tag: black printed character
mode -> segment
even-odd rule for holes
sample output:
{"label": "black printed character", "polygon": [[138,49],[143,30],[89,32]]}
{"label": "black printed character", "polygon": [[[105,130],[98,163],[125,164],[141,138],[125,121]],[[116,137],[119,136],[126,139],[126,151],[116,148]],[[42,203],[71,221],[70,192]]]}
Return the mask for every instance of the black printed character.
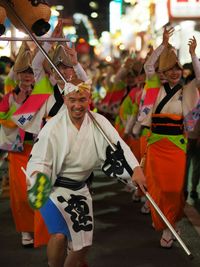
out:
{"label": "black printed character", "polygon": [[76,233],[82,230],[87,231],[91,231],[93,228],[93,224],[89,222],[92,222],[92,217],[88,215],[89,213],[89,209],[88,205],[86,201],[86,197],[85,197],[81,195],[75,195],[71,194],[70,196],[71,198],[67,201],[61,196],[57,198],[59,202],[64,203],[62,202],[66,202],[67,203],[67,207],[64,210],[72,216],[70,217],[73,223],[72,227]]}
{"label": "black printed character", "polygon": [[108,146],[106,150],[106,159],[102,167],[102,171],[108,176],[113,177],[118,177],[118,176],[123,174],[125,169],[132,177],[133,172],[131,168],[127,162],[125,158],[123,149],[122,149],[119,141],[118,141],[116,146],[115,144],[116,149],[115,151],[110,147],[112,146]]}

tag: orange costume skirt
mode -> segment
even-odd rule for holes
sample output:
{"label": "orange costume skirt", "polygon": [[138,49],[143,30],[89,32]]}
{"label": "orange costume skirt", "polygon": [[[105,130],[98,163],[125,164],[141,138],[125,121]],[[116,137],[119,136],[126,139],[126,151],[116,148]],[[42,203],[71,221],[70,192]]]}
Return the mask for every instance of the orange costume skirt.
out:
{"label": "orange costume skirt", "polygon": [[49,241],[50,235],[48,232],[47,228],[44,222],[43,218],[40,213],[39,211],[35,211],[34,226],[34,247],[39,247],[45,245],[47,245],[48,241]]}
{"label": "orange costume skirt", "polygon": [[140,150],[140,140],[138,139],[133,138],[132,136],[127,136],[129,137],[125,140],[124,140],[130,148],[132,152],[140,164],[141,157]]}
{"label": "orange costume skirt", "polygon": [[27,196],[27,191],[26,178],[24,174],[21,169],[22,166],[25,170],[28,161],[32,146],[25,143],[23,152],[8,152],[9,167],[9,171],[10,193],[10,201],[12,213],[17,231],[20,232],[34,232],[34,210],[29,206]]}
{"label": "orange costume skirt", "polygon": [[34,246],[36,247],[47,244],[50,236],[45,225],[42,217],[39,211],[34,211],[29,205],[27,195],[26,177],[25,176],[21,169],[22,166],[25,170],[31,152],[32,146],[25,143],[23,152],[9,152],[8,156],[9,164],[10,193],[10,200],[12,213],[17,231],[20,232],[34,232]]}
{"label": "orange costume skirt", "polygon": [[[186,155],[184,151],[177,146],[166,138],[164,138],[154,143],[149,145],[147,150],[146,167],[147,185],[148,191],[154,200],[174,228],[176,223],[181,219],[183,215],[184,201],[183,191],[184,179],[184,175],[186,159]],[[165,224],[157,213],[150,204],[152,219],[156,230],[162,230],[166,228]]]}
{"label": "orange costume skirt", "polygon": [[140,146],[140,140],[138,139],[136,139],[129,135],[125,140],[124,135],[124,128],[121,127],[117,124],[115,124],[115,128],[119,134],[120,136],[126,143],[130,148],[132,152],[138,161],[139,163],[141,159]]}

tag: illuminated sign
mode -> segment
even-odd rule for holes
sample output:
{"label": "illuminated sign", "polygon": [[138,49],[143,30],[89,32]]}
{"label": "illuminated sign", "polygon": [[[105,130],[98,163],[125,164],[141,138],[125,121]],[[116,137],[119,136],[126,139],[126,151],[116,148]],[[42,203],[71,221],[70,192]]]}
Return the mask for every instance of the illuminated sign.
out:
{"label": "illuminated sign", "polygon": [[200,0],[168,0],[168,9],[170,18],[175,19],[199,19],[200,17]]}
{"label": "illuminated sign", "polygon": [[121,28],[121,23],[122,7],[122,1],[120,0],[113,0],[115,1],[111,1],[109,7],[109,13],[110,17],[109,22],[110,26],[109,29],[110,27],[110,32],[113,33],[114,33]]}

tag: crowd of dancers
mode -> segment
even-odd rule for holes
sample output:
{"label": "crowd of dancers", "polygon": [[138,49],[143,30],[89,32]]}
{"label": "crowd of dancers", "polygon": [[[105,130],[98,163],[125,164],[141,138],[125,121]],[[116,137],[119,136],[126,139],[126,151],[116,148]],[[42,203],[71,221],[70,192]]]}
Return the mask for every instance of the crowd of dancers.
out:
{"label": "crowd of dancers", "polygon": [[[194,36],[188,41],[188,52],[191,56],[191,62],[182,66],[178,58],[177,51],[170,43],[170,38],[174,33],[174,28],[164,28],[162,43],[155,50],[151,46],[145,58],[141,58],[139,51],[135,54],[126,51],[111,63],[95,58],[91,58],[87,55],[77,55],[75,44],[71,47],[66,44],[58,44],[45,42],[42,46],[65,79],[72,86],[67,86],[39,49],[31,49],[27,43],[23,42],[14,61],[1,57],[0,69],[1,73],[0,132],[0,145],[2,160],[8,163],[8,172],[11,209],[17,232],[21,233],[23,247],[37,247],[48,244],[48,253],[49,266],[55,267],[68,266],[87,266],[84,260],[76,261],[85,257],[85,250],[75,255],[68,249],[68,261],[63,260],[66,252],[62,249],[66,244],[56,235],[53,240],[49,228],[49,217],[45,210],[35,210],[28,204],[26,175],[22,172],[22,168],[30,170],[35,163],[49,146],[51,138],[47,136],[48,142],[47,147],[45,141],[37,143],[43,136],[47,125],[52,125],[53,117],[65,113],[66,107],[71,108],[72,119],[80,115],[83,103],[79,103],[80,108],[73,108],[73,101],[87,101],[92,111],[99,113],[108,119],[119,135],[119,140],[123,140],[135,156],[135,162],[139,162],[147,181],[140,184],[141,180],[133,179],[141,185],[134,191],[127,185],[124,190],[131,191],[133,201],[142,201],[141,212],[145,214],[150,214],[152,218],[152,225],[156,231],[161,231],[160,246],[164,248],[169,248],[173,246],[174,236],[149,202],[145,199],[144,186],[179,235],[182,235],[179,223],[183,216],[183,211],[188,195],[194,199],[198,198],[198,186],[200,175],[199,151],[200,147],[200,103],[199,99],[200,77],[200,62],[196,53],[197,41]],[[92,99],[65,99],[68,94],[73,93],[75,87],[82,88],[87,91],[90,87]],[[79,150],[72,148],[91,171],[91,161],[86,160],[89,154],[83,152],[80,145]],[[52,37],[61,37],[63,28],[62,21],[59,21],[52,33]],[[63,176],[70,171],[72,179],[77,168],[71,163],[71,171],[67,170],[62,166],[59,176]],[[104,142],[100,140],[95,141],[99,154],[103,153]],[[72,137],[78,133],[74,132],[69,135],[71,142],[77,142]],[[190,173],[192,182],[191,193],[188,182]],[[73,156],[66,160],[68,164],[77,157]],[[45,163],[41,170],[49,172]],[[115,136],[115,132],[109,130],[108,134]],[[88,137],[88,148],[90,143],[95,142]],[[124,144],[125,155],[130,156]],[[135,170],[138,177],[142,177],[141,173]],[[88,173],[83,174],[91,178],[92,174]],[[136,163],[129,162],[133,168]],[[74,125],[80,130],[81,125]],[[59,151],[61,158],[65,156]],[[99,158],[106,158],[100,154]],[[54,129],[58,132],[59,127]],[[56,152],[56,147],[52,146]]]}

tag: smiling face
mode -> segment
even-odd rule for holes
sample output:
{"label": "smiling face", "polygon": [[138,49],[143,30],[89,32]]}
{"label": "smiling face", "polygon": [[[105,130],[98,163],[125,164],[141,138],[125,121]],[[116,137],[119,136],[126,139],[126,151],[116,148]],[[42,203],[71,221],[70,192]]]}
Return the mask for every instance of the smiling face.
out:
{"label": "smiling face", "polygon": [[73,91],[65,96],[64,98],[64,102],[67,107],[69,114],[70,118],[74,125],[79,129],[84,119],[84,117],[89,107],[89,105],[91,102],[91,95],[89,92],[85,91]]}
{"label": "smiling face", "polygon": [[31,69],[30,68],[22,72],[18,72],[17,75],[19,82],[19,86],[22,88],[20,89],[27,88],[31,87],[34,83],[34,75]]}
{"label": "smiling face", "polygon": [[168,70],[164,72],[164,75],[166,79],[171,86],[175,86],[180,80],[182,76],[182,69],[177,65],[175,65],[175,66]]}

